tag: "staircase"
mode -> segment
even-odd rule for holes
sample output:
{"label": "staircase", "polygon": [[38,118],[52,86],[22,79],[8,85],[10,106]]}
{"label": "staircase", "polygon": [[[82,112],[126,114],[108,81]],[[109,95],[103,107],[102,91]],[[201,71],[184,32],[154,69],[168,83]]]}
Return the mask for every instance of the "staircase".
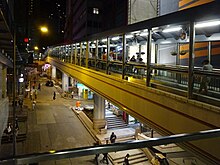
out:
{"label": "staircase", "polygon": [[119,128],[123,128],[127,127],[127,124],[123,121],[121,117],[118,117],[114,115],[115,116],[112,116],[106,117],[107,125],[107,129]]}
{"label": "staircase", "polygon": [[110,153],[109,155],[111,160],[111,163],[112,161],[114,165],[123,165],[124,159],[124,158],[128,152],[130,156],[129,157],[129,161],[130,165],[148,165],[152,164],[148,161],[148,159],[144,153],[139,149],[133,149],[135,150],[122,151],[114,153]]}

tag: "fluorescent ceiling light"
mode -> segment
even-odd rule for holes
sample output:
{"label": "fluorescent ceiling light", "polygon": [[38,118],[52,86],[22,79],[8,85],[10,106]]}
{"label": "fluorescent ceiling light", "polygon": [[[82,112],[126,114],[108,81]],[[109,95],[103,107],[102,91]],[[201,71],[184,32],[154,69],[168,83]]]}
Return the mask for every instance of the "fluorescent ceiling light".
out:
{"label": "fluorescent ceiling light", "polygon": [[133,38],[133,35],[129,34],[131,35],[126,35],[126,38]]}
{"label": "fluorescent ceiling light", "polygon": [[112,40],[114,41],[119,40],[119,39],[118,35],[117,37],[113,37]]}
{"label": "fluorescent ceiling light", "polygon": [[107,42],[107,37],[106,39],[102,39],[101,42]]}
{"label": "fluorescent ceiling light", "polygon": [[134,31],[130,33],[135,34],[140,33],[140,31],[139,31]]}
{"label": "fluorescent ceiling light", "polygon": [[170,27],[165,29],[161,32],[163,32],[166,33],[178,31],[182,29],[181,27]]}
{"label": "fluorescent ceiling light", "polygon": [[161,44],[169,44],[173,42],[170,41],[161,41]]}
{"label": "fluorescent ceiling light", "polygon": [[144,32],[140,33],[140,36],[147,36],[148,34],[148,32]]}
{"label": "fluorescent ceiling light", "polygon": [[207,21],[209,22],[204,22],[196,23],[195,27],[198,28],[208,27],[220,25],[220,21]]}

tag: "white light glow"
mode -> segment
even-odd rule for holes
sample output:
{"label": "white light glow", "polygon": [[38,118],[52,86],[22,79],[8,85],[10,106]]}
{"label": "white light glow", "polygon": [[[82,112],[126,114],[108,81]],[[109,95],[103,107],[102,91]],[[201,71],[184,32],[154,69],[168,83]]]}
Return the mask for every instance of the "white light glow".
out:
{"label": "white light glow", "polygon": [[126,38],[133,38],[133,35],[126,35]]}
{"label": "white light glow", "polygon": [[107,42],[107,37],[106,39],[102,39],[101,42]]}
{"label": "white light glow", "polygon": [[118,35],[117,37],[113,37],[112,40],[114,41],[119,40],[119,39]]}
{"label": "white light glow", "polygon": [[139,35],[142,36],[147,36],[148,34],[148,32],[143,32]]}
{"label": "white light glow", "polygon": [[161,44],[169,44],[173,42],[170,41],[162,41]]}
{"label": "white light glow", "polygon": [[201,28],[215,26],[220,25],[220,21],[210,21],[206,22],[196,23],[195,28]]}
{"label": "white light glow", "polygon": [[178,31],[182,29],[181,27],[170,27],[168,28],[163,30],[162,32],[166,33]]}
{"label": "white light glow", "polygon": [[139,31],[135,31],[130,33],[135,34],[140,33],[140,31]]}
{"label": "white light glow", "polygon": [[24,78],[22,77],[23,78],[19,78],[19,82],[22,83],[20,82],[24,82]]}

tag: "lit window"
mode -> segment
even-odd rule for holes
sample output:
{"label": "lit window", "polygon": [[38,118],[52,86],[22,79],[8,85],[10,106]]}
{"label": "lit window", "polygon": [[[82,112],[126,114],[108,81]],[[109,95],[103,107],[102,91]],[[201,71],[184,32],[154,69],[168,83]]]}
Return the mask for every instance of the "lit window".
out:
{"label": "lit window", "polygon": [[93,8],[93,14],[99,14],[99,9],[97,8]]}

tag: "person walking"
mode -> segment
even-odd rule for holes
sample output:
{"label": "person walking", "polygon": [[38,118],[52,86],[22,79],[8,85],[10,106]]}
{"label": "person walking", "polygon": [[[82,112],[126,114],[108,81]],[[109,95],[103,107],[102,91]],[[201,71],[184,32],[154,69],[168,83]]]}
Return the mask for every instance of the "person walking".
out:
{"label": "person walking", "polygon": [[103,163],[109,164],[108,159],[108,153],[103,153],[103,159],[100,161]]}
{"label": "person walking", "polygon": [[39,92],[41,89],[41,84],[39,82],[38,87]]}
{"label": "person walking", "polygon": [[114,133],[113,131],[110,137],[110,141],[111,143],[115,143],[117,137]]}
{"label": "person walking", "polygon": [[18,121],[18,117],[16,115],[15,124],[15,129],[16,133],[15,131],[17,137],[19,129]]}
{"label": "person walking", "polygon": [[32,105],[32,110],[35,110],[36,102],[37,101],[33,100]]}
{"label": "person walking", "polygon": [[123,165],[129,165],[129,159],[128,159],[130,155],[129,154],[125,154],[127,155],[125,156]]}
{"label": "person walking", "polygon": [[74,91],[72,91],[71,94],[72,100],[74,96]]}
{"label": "person walking", "polygon": [[8,137],[8,141],[10,141],[12,134],[12,125],[9,121],[7,128],[6,129],[6,133]]}
{"label": "person walking", "polygon": [[[95,159],[95,164],[98,165],[98,160],[99,154],[96,154]],[[94,146],[98,146],[99,145],[99,141],[96,141],[94,144]]]}
{"label": "person walking", "polygon": [[[203,75],[201,79],[199,93],[202,93],[204,90],[205,95],[208,91],[208,86],[210,82],[211,78],[205,75]],[[209,60],[205,60],[202,62],[203,66],[202,70],[205,71],[211,71],[213,70],[213,66],[210,64]]]}
{"label": "person walking", "polygon": [[54,90],[53,96],[53,100],[57,99],[56,98],[56,92]]}

